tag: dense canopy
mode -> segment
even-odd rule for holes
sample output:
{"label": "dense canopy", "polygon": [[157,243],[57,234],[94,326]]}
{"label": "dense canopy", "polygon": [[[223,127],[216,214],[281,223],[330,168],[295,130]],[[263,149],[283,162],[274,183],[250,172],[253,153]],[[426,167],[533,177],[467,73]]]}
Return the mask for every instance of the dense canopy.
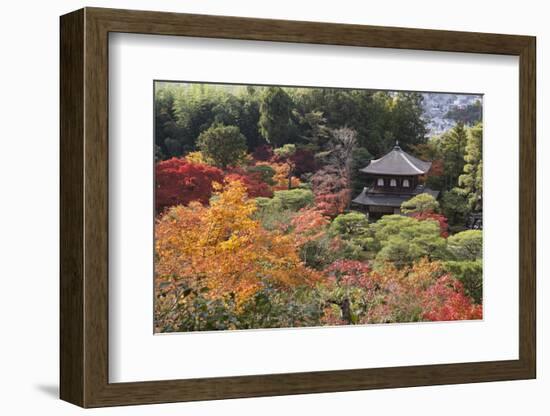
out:
{"label": "dense canopy", "polygon": [[[440,134],[428,134],[424,97],[432,94],[325,88],[300,88],[172,83],[155,83],[155,332],[165,332],[482,319],[482,231],[466,229],[467,218],[482,207],[482,125],[472,120],[478,109],[448,108],[450,127]],[[410,194],[367,195],[368,176],[391,174],[416,176]],[[377,197],[397,210],[376,220],[352,201]]]}

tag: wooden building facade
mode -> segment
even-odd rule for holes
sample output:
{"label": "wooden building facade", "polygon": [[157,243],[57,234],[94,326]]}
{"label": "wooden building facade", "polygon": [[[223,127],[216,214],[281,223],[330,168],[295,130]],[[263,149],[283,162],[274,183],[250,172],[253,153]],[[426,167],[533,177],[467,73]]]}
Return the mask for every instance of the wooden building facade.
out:
{"label": "wooden building facade", "polygon": [[427,188],[423,183],[423,178],[431,168],[431,162],[419,159],[403,151],[397,142],[391,151],[382,157],[371,161],[368,166],[360,170],[367,175],[367,185],[363,190],[352,202],[356,207],[367,212],[370,219],[376,219],[384,215],[401,213],[400,207],[402,203],[421,193],[427,193],[437,198],[440,192]]}

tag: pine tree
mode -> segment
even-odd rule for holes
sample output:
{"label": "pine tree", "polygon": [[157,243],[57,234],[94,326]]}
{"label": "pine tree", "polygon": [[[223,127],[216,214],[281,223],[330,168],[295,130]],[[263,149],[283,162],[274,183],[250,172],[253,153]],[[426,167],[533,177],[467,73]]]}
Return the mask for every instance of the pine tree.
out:
{"label": "pine tree", "polygon": [[468,130],[468,141],[466,146],[464,160],[465,160],[464,173],[459,178],[459,186],[463,188],[469,194],[468,199],[470,205],[473,210],[480,210],[482,206],[482,137],[483,133],[481,123]]}
{"label": "pine tree", "polygon": [[197,140],[197,144],[203,155],[217,166],[224,169],[230,166],[235,166],[244,158],[246,151],[246,138],[240,133],[240,129],[236,126],[226,126],[222,124],[214,124],[208,129],[202,132]]}
{"label": "pine tree", "polygon": [[260,118],[258,123],[260,132],[264,139],[275,147],[279,147],[288,142],[291,126],[291,113],[293,105],[290,97],[281,87],[268,87],[262,96],[260,107]]}
{"label": "pine tree", "polygon": [[447,190],[449,190],[458,185],[459,176],[463,173],[465,162],[465,150],[467,145],[468,139],[467,131],[462,123],[458,123],[457,125],[447,132],[441,137],[439,147],[442,155],[445,175],[445,186]]}

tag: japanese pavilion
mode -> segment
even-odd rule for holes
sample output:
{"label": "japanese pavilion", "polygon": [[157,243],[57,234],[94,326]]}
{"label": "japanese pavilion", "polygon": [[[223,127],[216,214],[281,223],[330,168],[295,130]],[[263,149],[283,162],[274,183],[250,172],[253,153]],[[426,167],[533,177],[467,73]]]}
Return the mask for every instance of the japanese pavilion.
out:
{"label": "japanese pavilion", "polygon": [[352,202],[358,205],[369,214],[369,218],[376,219],[384,215],[401,213],[400,207],[403,202],[421,193],[427,193],[437,198],[440,192],[428,188],[422,183],[423,177],[430,170],[432,162],[421,160],[403,151],[397,141],[392,150],[381,158],[373,160],[364,168],[359,170],[368,175],[367,186]]}

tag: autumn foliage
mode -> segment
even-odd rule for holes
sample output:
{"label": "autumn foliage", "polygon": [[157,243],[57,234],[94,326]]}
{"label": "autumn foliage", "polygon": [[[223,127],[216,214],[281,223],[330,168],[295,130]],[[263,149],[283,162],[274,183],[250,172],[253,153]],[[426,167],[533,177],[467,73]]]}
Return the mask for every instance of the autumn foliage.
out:
{"label": "autumn foliage", "polygon": [[328,218],[324,215],[322,211],[315,207],[311,208],[302,208],[291,221],[291,225],[293,228],[294,240],[297,247],[301,247],[307,243],[319,239],[325,235],[327,226],[330,222]]}
{"label": "autumn foliage", "polygon": [[186,205],[193,201],[199,202],[203,204],[207,204],[211,195],[213,182],[220,182],[224,179],[222,171],[214,167],[204,164],[188,162],[188,160],[173,158],[159,163],[155,166],[155,203],[157,213],[161,212],[168,207],[178,205]]}
{"label": "autumn foliage", "polygon": [[[435,105],[442,109],[451,102],[420,93],[344,89],[160,82],[155,84],[154,147],[155,168],[154,285],[154,332],[172,332],[378,324],[479,319],[483,318],[483,252],[482,211],[482,120],[473,118],[470,126],[452,117],[451,110],[445,115],[428,110]],[[385,187],[372,190],[386,196],[367,209],[357,197],[380,179],[399,175],[399,156],[384,174],[366,174],[364,168],[390,151],[398,144],[403,151],[432,164],[429,171],[405,182],[384,180]],[[480,115],[481,97],[474,109]],[[434,117],[448,120],[432,123]],[[454,102],[468,102],[472,96]]]}
{"label": "autumn foliage", "polygon": [[[288,190],[289,163],[249,160],[246,165],[221,170],[203,163],[202,155],[197,152],[185,159],[172,159],[156,164],[157,187],[156,198],[158,215],[155,227],[155,286],[157,295],[155,318],[156,331],[168,331],[316,325],[340,325],[399,322],[482,319],[482,305],[474,303],[467,293],[472,293],[471,276],[464,274],[470,292],[465,291],[463,283],[447,271],[441,262],[419,257],[410,264],[386,261],[406,245],[410,255],[423,244],[441,245],[449,235],[446,217],[430,210],[409,213],[414,220],[436,222],[438,227],[397,228],[388,236],[380,230],[387,219],[371,227],[360,213],[341,215],[349,204],[349,182],[333,164],[318,170],[311,178],[313,193],[306,189]],[[409,244],[396,234],[401,229],[407,233],[419,233],[417,237],[409,236]],[[454,238],[453,253],[461,250],[460,244],[467,244],[469,240]],[[389,256],[376,256],[363,250],[379,250]],[[301,182],[292,175],[291,186],[296,188]],[[403,223],[412,220],[396,216]]]}
{"label": "autumn foliage", "polygon": [[[270,233],[263,229],[258,221],[252,219],[257,206],[253,200],[247,198],[246,189],[241,181],[228,181],[223,188],[218,188],[215,194],[215,198],[209,207],[194,202],[187,206],[176,206],[167,211],[158,221],[156,227],[156,248],[157,258],[156,267],[157,283],[183,284],[192,291],[204,292],[209,299],[234,299],[239,306],[267,284],[281,289],[302,285],[311,285],[317,278],[317,273],[305,267],[300,260],[295,248],[292,236],[276,233]],[[172,299],[177,303],[180,299]]]}
{"label": "autumn foliage", "polygon": [[425,258],[409,267],[399,270],[389,264],[380,272],[374,273],[373,278],[380,282],[381,290],[385,293],[384,302],[379,303],[369,310],[367,322],[386,322],[424,320],[433,320],[481,319],[481,306],[473,304],[472,300],[465,296],[462,285],[454,278],[445,272],[440,262],[429,262]]}
{"label": "autumn foliage", "polygon": [[260,161],[268,161],[272,158],[274,154],[272,149],[270,146],[266,145],[262,145],[257,147],[256,148],[252,154],[252,156],[255,160]]}
{"label": "autumn foliage", "polygon": [[337,260],[329,266],[326,270],[329,285],[338,285],[346,287],[360,287],[373,290],[375,284],[375,280],[369,274],[371,270],[369,265],[364,262],[352,260]]}
{"label": "autumn foliage", "polygon": [[447,238],[449,234],[448,231],[449,227],[448,226],[448,222],[447,218],[443,215],[432,212],[424,212],[420,213],[414,213],[410,216],[419,220],[432,220],[437,221],[440,227],[440,233],[441,237]]}
{"label": "autumn foliage", "polygon": [[[155,283],[155,332],[200,330],[361,324],[482,319],[482,305],[473,301],[472,296],[481,302],[479,248],[481,241],[461,232],[450,237],[447,218],[425,204],[415,204],[405,216],[385,216],[373,224],[360,212],[349,212],[351,194],[349,170],[345,161],[329,158],[319,165],[309,151],[298,151],[285,159],[266,146],[259,146],[253,155],[245,155],[240,165],[221,169],[211,165],[201,152],[189,152],[185,158],[173,158],[156,164]],[[444,256],[453,261],[444,264]]]}
{"label": "autumn foliage", "polygon": [[[261,162],[256,165],[261,166],[270,166],[275,172],[273,179],[275,183],[273,189],[276,190],[283,190],[288,189],[288,179],[290,167],[287,163],[269,162]],[[295,188],[299,186],[301,182],[296,176],[291,176],[291,188]]]}
{"label": "autumn foliage", "polygon": [[457,280],[447,274],[437,280],[436,283],[429,287],[423,294],[422,300],[423,318],[432,321],[470,320],[482,318],[482,306],[473,304],[471,299],[465,296],[463,285]]}
{"label": "autumn foliage", "polygon": [[304,149],[298,149],[292,157],[292,161],[295,165],[294,174],[298,176],[308,173],[314,172],[317,168],[318,164],[312,151]]}
{"label": "autumn foliage", "polygon": [[225,181],[239,181],[243,183],[246,189],[247,195],[252,198],[259,197],[273,197],[273,188],[263,181],[261,173],[257,172],[248,172],[241,168],[234,168],[229,170],[225,177]]}
{"label": "autumn foliage", "polygon": [[329,216],[333,217],[343,212],[350,202],[351,197],[351,193],[348,182],[342,172],[332,168],[328,168],[318,171],[312,178],[312,183],[315,195],[316,204],[320,210]]}

